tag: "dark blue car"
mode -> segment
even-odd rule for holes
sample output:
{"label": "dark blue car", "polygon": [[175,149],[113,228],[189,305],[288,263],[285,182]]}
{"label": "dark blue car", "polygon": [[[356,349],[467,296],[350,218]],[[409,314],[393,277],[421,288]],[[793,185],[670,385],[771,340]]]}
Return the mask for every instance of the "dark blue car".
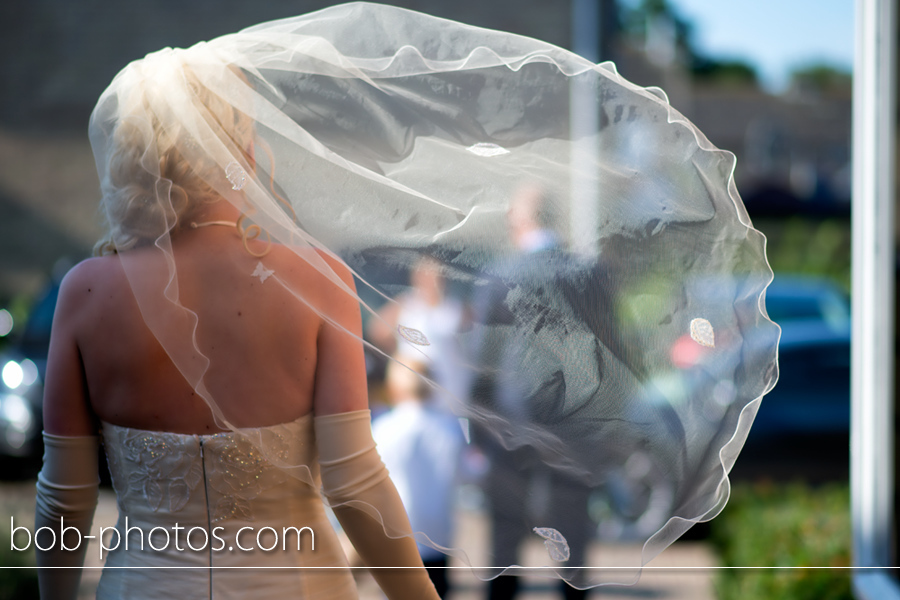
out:
{"label": "dark blue car", "polygon": [[750,433],[749,442],[760,441],[770,436],[849,433],[850,413],[850,350],[851,332],[849,298],[839,287],[827,280],[795,277],[776,277],[767,294],[766,305],[770,318],[783,327],[779,349],[779,380],[774,390],[764,397]]}
{"label": "dark blue car", "polygon": [[59,285],[51,285],[35,305],[23,330],[0,356],[0,457],[39,458],[42,451],[42,421],[41,414],[43,389],[42,382],[45,373],[51,326],[59,290]]}

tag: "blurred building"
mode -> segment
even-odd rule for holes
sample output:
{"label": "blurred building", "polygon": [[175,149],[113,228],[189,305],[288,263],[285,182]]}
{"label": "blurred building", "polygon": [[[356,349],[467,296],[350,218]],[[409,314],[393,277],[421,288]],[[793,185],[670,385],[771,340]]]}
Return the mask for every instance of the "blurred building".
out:
{"label": "blurred building", "polygon": [[737,154],[736,183],[751,216],[757,217],[801,215],[849,217],[851,190],[850,142],[851,138],[851,88],[848,77],[844,84],[825,89],[796,85],[782,95],[769,94],[751,81],[730,79],[726,76],[708,79],[697,77],[686,62],[673,53],[671,60],[661,64],[642,48],[626,42],[619,44],[616,54],[617,69],[624,77],[640,85],[662,87],[667,93],[670,103],[698,127],[715,146]]}
{"label": "blurred building", "polygon": [[[98,180],[86,134],[90,111],[115,74],[129,62],[166,46],[183,47],[269,20],[304,14],[337,3],[329,0],[267,0],[259,3],[230,0],[147,0],[142,2],[36,0],[0,3],[0,69],[5,83],[0,88],[0,307],[18,296],[33,297],[44,285],[55,261],[62,256],[75,260],[88,256],[100,232],[97,220]],[[449,3],[438,0],[403,0],[388,3],[484,27],[506,30],[565,46],[570,36],[569,6],[545,1],[521,2],[514,0],[459,0]]]}
{"label": "blurred building", "polygon": [[[60,255],[75,260],[87,256],[99,233],[96,216],[98,185],[86,133],[90,110],[113,76],[128,62],[166,46],[185,46],[264,21],[310,12],[334,3],[328,0],[270,0],[254,3],[231,0],[147,0],[138,4],[99,0],[75,3],[64,0],[34,0],[30,2],[6,2],[0,8],[0,51],[5,86],[0,87],[0,306],[16,295],[33,295],[42,285]],[[623,17],[627,13],[616,0],[598,0],[594,10],[596,57],[614,61],[622,75],[640,85],[663,87],[673,105],[698,125],[714,144],[738,154],[736,180],[751,215],[820,214],[847,214],[849,210],[849,153],[850,103],[849,88],[826,92],[798,90],[783,96],[771,96],[756,86],[713,79],[699,81],[688,59],[682,24],[652,14],[642,43],[629,36]],[[572,7],[577,3],[553,3],[546,1],[484,0],[397,0],[393,4],[472,24],[539,38],[564,47],[572,47]]]}

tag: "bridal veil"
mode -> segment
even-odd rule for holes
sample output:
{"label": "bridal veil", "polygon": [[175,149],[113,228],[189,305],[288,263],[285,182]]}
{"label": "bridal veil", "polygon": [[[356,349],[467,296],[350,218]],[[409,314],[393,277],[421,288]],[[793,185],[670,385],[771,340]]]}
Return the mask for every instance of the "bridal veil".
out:
{"label": "bridal veil", "polygon": [[[254,27],[185,49],[163,49],[128,65],[103,93],[89,124],[110,232],[105,248],[118,250],[146,323],[196,392],[206,400],[222,427],[231,429],[229,417],[203,383],[209,360],[194,343],[197,315],[181,304],[170,235],[179,228],[183,190],[173,190],[165,172],[172,149],[219,196],[245,210],[244,233],[286,246],[359,300],[366,319],[378,319],[376,308],[406,291],[405,273],[426,256],[470,309],[468,323],[457,332],[459,387],[443,396],[494,464],[527,465],[538,477],[509,478],[509,492],[536,505],[522,532],[546,543],[545,565],[582,587],[633,580],[635,572],[694,524],[715,517],[728,499],[730,470],[747,436],[761,398],[776,383],[778,328],[765,313],[765,290],[772,277],[762,234],[753,228],[734,185],[734,155],[716,148],[654,88],[637,87],[621,77],[611,63],[596,64],[563,49],[530,38],[473,27],[393,7],[354,2]],[[589,520],[577,526],[590,535],[622,537],[607,526],[613,510],[656,511],[650,527],[636,519],[629,531],[640,543],[605,562],[620,569],[574,568],[599,566],[570,556],[572,533],[554,519],[556,483],[584,494]],[[521,195],[534,195],[546,253],[527,254],[512,243],[509,220]],[[397,334],[406,356],[420,354],[435,363],[442,360],[425,332],[399,322]],[[128,249],[139,245],[159,251],[159,269],[137,271],[128,259]],[[348,287],[311,248],[337,256],[354,272],[358,292]],[[443,548],[474,567],[504,567],[474,548]],[[284,464],[265,438],[249,440],[294,477],[309,478],[307,465]],[[287,285],[261,256],[253,276],[264,285]],[[124,159],[140,165],[137,173],[121,174]],[[306,289],[290,289],[297,302],[306,302]],[[166,136],[150,135],[160,123]],[[331,322],[327,307],[314,308]],[[363,507],[380,519],[376,506]]]}

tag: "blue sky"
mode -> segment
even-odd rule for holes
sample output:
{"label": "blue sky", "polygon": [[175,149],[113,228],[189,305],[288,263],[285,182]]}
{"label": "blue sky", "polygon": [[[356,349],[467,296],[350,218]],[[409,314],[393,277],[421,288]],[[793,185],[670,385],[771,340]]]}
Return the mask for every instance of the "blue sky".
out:
{"label": "blue sky", "polygon": [[668,0],[679,15],[693,23],[695,44],[699,50],[717,58],[738,58],[751,63],[756,67],[765,87],[771,91],[782,91],[792,68],[816,62],[826,62],[850,70],[853,62],[854,14],[853,0]]}

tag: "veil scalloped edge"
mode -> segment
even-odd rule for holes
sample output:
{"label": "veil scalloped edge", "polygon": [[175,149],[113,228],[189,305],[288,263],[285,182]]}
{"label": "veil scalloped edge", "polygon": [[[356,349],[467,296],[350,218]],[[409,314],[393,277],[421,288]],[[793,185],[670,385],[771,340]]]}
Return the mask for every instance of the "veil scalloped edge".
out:
{"label": "veil scalloped edge", "polygon": [[[641,88],[625,80],[610,62],[595,64],[556,46],[525,37],[463,25],[394,7],[355,2],[257,26],[185,49],[164,49],[126,67],[99,99],[89,131],[103,191],[102,208],[144,319],[173,361],[227,429],[237,429],[203,380],[210,366],[196,340],[198,315],[180,303],[171,239],[181,225],[178,190],[163,159],[173,147],[205,191],[244,209],[250,221],[361,303],[367,320],[383,319],[377,305],[398,302],[412,288],[403,278],[424,256],[438,264],[447,289],[465,303],[472,321],[451,336],[458,355],[443,356],[425,331],[397,338],[399,345],[456,376],[452,383],[431,377],[450,410],[471,425],[480,448],[496,470],[512,463],[510,496],[527,497],[534,506],[518,537],[573,526],[547,544],[571,542],[573,563],[548,560],[548,571],[578,587],[633,583],[644,566],[695,523],[715,518],[729,498],[729,475],[763,396],[776,385],[779,330],[765,312],[765,290],[774,276],[765,258],[765,237],[753,227],[734,184],[735,156],[712,145],[656,88]],[[661,501],[652,531],[640,530],[640,518],[624,524],[638,543],[609,569],[581,561],[576,528],[590,528],[590,539],[617,538],[604,527],[638,505]],[[508,220],[532,190],[539,189],[536,219],[550,242],[533,255],[514,243]],[[558,491],[576,487],[590,500],[591,520],[569,525],[550,505]],[[488,579],[503,573],[511,564],[471,564],[483,549],[442,547],[424,530],[415,539],[455,556]],[[336,327],[340,320],[277,272],[270,280]],[[150,274],[128,261],[131,246],[154,248],[162,259]],[[356,293],[312,248],[343,259],[357,279]],[[124,123],[129,125],[128,148],[140,171],[122,174]],[[271,459],[291,475],[315,483],[309,467]],[[246,138],[272,153],[248,158]],[[390,531],[376,505],[363,507]],[[395,360],[365,339],[371,355]],[[247,435],[265,454],[266,441]],[[240,133],[227,123],[250,122]]]}

